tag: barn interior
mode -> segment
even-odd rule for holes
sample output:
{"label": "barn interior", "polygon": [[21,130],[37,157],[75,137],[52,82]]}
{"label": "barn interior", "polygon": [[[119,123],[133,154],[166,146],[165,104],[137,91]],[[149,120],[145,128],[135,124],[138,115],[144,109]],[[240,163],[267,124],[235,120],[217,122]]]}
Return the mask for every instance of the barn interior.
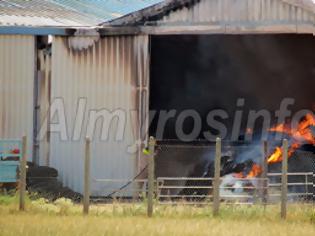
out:
{"label": "barn interior", "polygon": [[[214,155],[214,149],[213,140],[206,139],[204,132],[210,131],[214,137],[220,135],[220,128],[207,123],[207,114],[211,111],[219,109],[226,111],[228,117],[219,117],[215,119],[226,127],[226,133],[223,137],[223,153],[230,155],[231,147],[238,147],[235,156],[237,162],[242,162],[250,159],[258,163],[261,156],[261,144],[264,120],[261,116],[256,120],[252,130],[248,130],[248,115],[251,110],[259,111],[264,109],[270,112],[271,127],[278,123],[275,114],[284,98],[294,99],[294,104],[290,105],[291,116],[303,109],[307,109],[314,113],[315,61],[315,39],[313,35],[301,34],[275,34],[273,35],[183,35],[151,36],[150,98],[150,110],[157,111],[150,126],[150,135],[157,137],[159,142],[156,163],[156,175],[176,177],[181,176],[203,176],[206,170],[213,161]],[[200,116],[202,123],[201,128],[192,139],[179,139],[176,121],[182,111],[194,109]],[[289,171],[313,171],[314,155],[314,145],[302,145],[294,152],[296,157],[289,160]],[[193,133],[195,120],[191,117],[186,117],[180,126],[185,134]],[[175,110],[165,122],[165,127],[162,133],[159,129],[159,114]],[[233,132],[237,112],[242,112],[239,132],[236,138]],[[271,153],[280,141],[274,140],[274,136],[271,131],[268,136]],[[270,163],[270,171],[280,171],[281,163]],[[251,133],[249,140],[243,140],[247,132]],[[238,101],[243,98],[243,102]]]}

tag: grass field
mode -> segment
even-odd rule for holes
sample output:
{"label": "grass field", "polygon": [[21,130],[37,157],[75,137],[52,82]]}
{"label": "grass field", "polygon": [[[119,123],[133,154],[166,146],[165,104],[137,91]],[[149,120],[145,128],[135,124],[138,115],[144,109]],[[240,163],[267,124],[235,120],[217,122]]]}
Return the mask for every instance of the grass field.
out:
{"label": "grass field", "polygon": [[119,235],[135,235],[139,236],[144,235],[213,235],[217,236],[236,235],[244,236],[251,235],[257,236],[261,235],[266,236],[270,235],[281,236],[293,235],[304,236],[310,236],[315,235],[315,217],[314,206],[308,205],[290,205],[288,211],[288,219],[285,221],[279,219],[279,206],[270,206],[264,211],[262,207],[254,206],[222,206],[219,217],[213,218],[211,214],[211,207],[181,206],[157,206],[155,209],[155,214],[153,218],[149,219],[145,217],[146,209],[145,204],[113,204],[92,206],[89,216],[81,216],[82,207],[64,199],[60,199],[53,203],[48,203],[44,199],[40,199],[33,201],[28,200],[26,213],[17,211],[17,199],[14,197],[0,196],[0,235]]}

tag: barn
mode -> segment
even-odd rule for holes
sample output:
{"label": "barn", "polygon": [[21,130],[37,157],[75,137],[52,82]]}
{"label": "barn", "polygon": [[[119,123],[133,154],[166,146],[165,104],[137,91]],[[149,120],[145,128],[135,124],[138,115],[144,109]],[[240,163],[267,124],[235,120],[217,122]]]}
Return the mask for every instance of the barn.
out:
{"label": "barn", "polygon": [[[159,132],[157,117],[150,111],[162,111],[196,109],[203,119],[208,110],[223,108],[232,114],[237,106],[237,98],[245,98],[244,110],[261,109],[276,110],[283,98],[290,97],[295,99],[293,110],[310,109],[314,106],[315,66],[315,3],[311,0],[136,0],[122,2],[117,0],[105,1],[44,1],[33,0],[22,3],[18,1],[2,1],[0,12],[1,90],[0,115],[0,138],[16,138],[26,133],[29,138],[28,159],[39,165],[47,165],[57,169],[63,184],[78,192],[82,192],[83,186],[84,140],[87,135],[92,138],[91,186],[92,194],[96,196],[106,195],[112,188],[119,188],[120,183],[107,183],[92,181],[96,179],[132,179],[144,170],[147,161],[141,150],[146,146],[149,134],[163,140],[177,141],[176,121],[167,122],[165,132]],[[158,163],[157,175],[178,176],[188,175],[205,153],[196,154],[194,150],[175,151]],[[208,129],[204,123],[196,135],[190,136],[192,125],[191,119],[182,123],[184,143],[203,139],[200,134]],[[231,123],[227,121],[228,131]]]}

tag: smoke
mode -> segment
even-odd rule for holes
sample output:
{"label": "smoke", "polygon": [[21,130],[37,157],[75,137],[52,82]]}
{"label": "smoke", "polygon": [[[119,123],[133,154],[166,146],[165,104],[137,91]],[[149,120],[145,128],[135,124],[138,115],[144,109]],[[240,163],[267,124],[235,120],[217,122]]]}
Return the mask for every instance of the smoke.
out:
{"label": "smoke", "polygon": [[[215,134],[216,130],[211,130],[206,122],[206,116],[210,110],[223,109],[229,114],[229,118],[222,121],[231,133],[235,111],[242,111],[242,129],[244,133],[247,123],[247,118],[250,110],[258,111],[265,109],[271,112],[276,111],[284,98],[292,98],[296,101],[291,108],[292,114],[301,109],[310,109],[313,105],[314,100],[315,74],[315,38],[310,35],[262,35],[234,36],[213,35],[209,36],[153,36],[152,41],[152,50],[150,108],[157,111],[175,109],[177,114],[186,109],[196,109],[203,120],[202,129],[198,138],[203,139],[203,132],[210,130]],[[177,116],[167,122],[164,138],[169,139],[176,138],[175,123]],[[186,119],[185,124],[186,133],[193,129],[193,120]],[[245,105],[237,107],[236,103],[239,98],[245,98]],[[155,134],[157,119],[155,119],[151,128],[151,135]],[[259,119],[255,127],[257,132],[262,124],[263,120]],[[272,122],[276,117],[271,117]]]}
{"label": "smoke", "polygon": [[[285,98],[292,98],[296,101],[290,108],[292,114],[302,109],[310,109],[314,106],[315,68],[315,38],[311,35],[289,35],[215,35],[157,36],[152,36],[150,102],[150,109],[158,112],[162,110],[166,111],[176,109],[178,115],[182,111],[188,109],[195,109],[202,118],[202,129],[197,139],[204,139],[202,133],[210,130],[215,136],[216,131],[207,125],[206,116],[211,110],[222,109],[228,112],[230,118],[219,121],[226,125],[231,136],[235,113],[239,112],[241,116],[241,133],[246,134],[247,118],[250,110],[259,111],[264,109],[274,113],[279,108],[281,101]],[[197,165],[212,162],[214,155],[214,149],[196,151],[196,148],[188,148],[171,151],[163,151],[159,156],[157,168],[160,176],[187,176],[192,173]],[[246,147],[223,147],[235,157],[237,162],[243,162],[247,160],[253,160],[259,164],[261,160],[261,143],[259,139]],[[174,116],[166,122],[163,139],[176,139],[176,130],[175,122],[178,117]],[[258,119],[253,130],[254,137],[260,137],[259,133],[263,123],[263,119]],[[184,131],[189,133],[193,128],[193,119],[187,119],[184,123]],[[150,128],[150,135],[156,135],[158,117],[156,117]],[[238,98],[244,98],[245,105],[236,106]],[[275,117],[270,117],[273,122]]]}

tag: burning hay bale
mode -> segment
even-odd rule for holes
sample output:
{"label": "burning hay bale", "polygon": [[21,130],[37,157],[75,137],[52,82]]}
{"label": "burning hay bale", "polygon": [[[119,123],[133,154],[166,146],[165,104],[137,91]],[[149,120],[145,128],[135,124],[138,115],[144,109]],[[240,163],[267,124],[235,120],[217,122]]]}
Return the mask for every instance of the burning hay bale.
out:
{"label": "burning hay bale", "polygon": [[[288,152],[288,172],[291,173],[288,177],[288,190],[290,195],[288,199],[295,200],[310,200],[314,191],[313,186],[311,173],[314,173],[315,153],[315,137],[314,135],[315,119],[313,114],[306,114],[304,118],[298,123],[296,127],[291,127],[287,124],[280,124],[270,129],[270,132],[278,133],[286,135],[290,142],[290,146]],[[261,164],[251,163],[251,161],[244,162],[244,167],[243,171],[235,174],[226,178],[224,184],[227,186],[231,186],[231,189],[236,188],[238,193],[242,193],[246,192],[246,187],[242,184],[236,180],[238,179],[246,179],[242,182],[250,182],[254,188],[259,188],[259,180],[255,183],[251,178],[260,177],[262,170]],[[276,146],[272,152],[268,156],[266,161],[268,165],[268,169],[272,176],[269,176],[269,180],[271,189],[269,190],[272,196],[278,196],[270,200],[274,200],[279,198],[281,186],[280,184],[281,180],[281,175],[272,175],[272,173],[281,173],[281,169],[283,153],[283,149],[279,146]]]}

